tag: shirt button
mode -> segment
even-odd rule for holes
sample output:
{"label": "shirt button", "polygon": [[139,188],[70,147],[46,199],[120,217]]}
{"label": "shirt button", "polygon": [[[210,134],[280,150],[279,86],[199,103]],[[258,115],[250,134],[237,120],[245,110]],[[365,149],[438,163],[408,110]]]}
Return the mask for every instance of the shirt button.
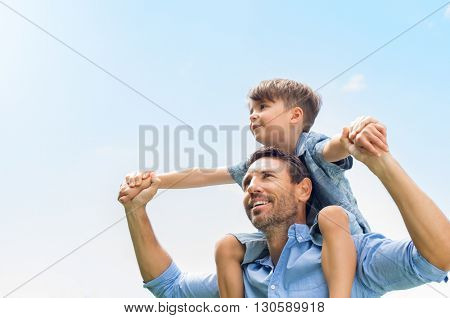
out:
{"label": "shirt button", "polygon": [[273,290],[275,290],[276,286],[274,285],[272,285],[269,287]]}

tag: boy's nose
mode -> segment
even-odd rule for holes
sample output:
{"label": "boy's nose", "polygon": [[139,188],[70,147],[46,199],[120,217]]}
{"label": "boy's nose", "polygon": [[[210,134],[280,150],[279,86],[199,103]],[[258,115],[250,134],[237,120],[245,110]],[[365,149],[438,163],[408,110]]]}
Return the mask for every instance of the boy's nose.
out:
{"label": "boy's nose", "polygon": [[257,115],[254,113],[253,112],[250,116],[250,122],[253,122],[257,119]]}

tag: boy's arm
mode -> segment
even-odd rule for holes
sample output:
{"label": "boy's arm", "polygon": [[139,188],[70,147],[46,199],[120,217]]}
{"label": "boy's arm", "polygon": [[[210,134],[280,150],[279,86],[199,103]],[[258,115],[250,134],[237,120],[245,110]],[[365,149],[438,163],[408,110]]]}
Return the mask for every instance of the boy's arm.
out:
{"label": "boy's arm", "polygon": [[341,140],[341,136],[338,135],[333,137],[327,142],[323,148],[323,152],[322,155],[324,159],[328,162],[337,162],[348,157],[349,153],[346,148],[342,145]]}
{"label": "boy's arm", "polygon": [[235,183],[234,181],[229,173],[227,168],[206,169],[196,168],[192,168],[194,169],[189,169],[178,172],[172,172],[158,175],[161,180],[160,188],[165,189],[179,189],[201,187]]}
{"label": "boy's arm", "polygon": [[[229,173],[227,168],[206,169],[196,168],[192,168],[181,171],[171,172],[158,175],[161,181],[159,188],[164,189],[180,189],[201,187],[234,183],[234,181]],[[126,182],[131,188],[141,186],[143,181],[148,178],[149,174],[148,172],[136,172],[126,176]]]}
{"label": "boy's arm", "polygon": [[[352,123],[349,128],[351,134],[355,138],[350,138],[356,146],[364,149],[370,153],[378,156],[380,155],[376,148],[377,147],[385,151],[388,151],[388,147],[386,141],[386,128],[375,119],[370,117],[362,117],[362,119],[357,120]],[[350,155],[346,148],[341,134],[333,137],[326,143],[323,149],[322,155],[325,160],[329,162],[336,162],[346,158]]]}
{"label": "boy's arm", "polygon": [[[161,189],[181,189],[201,187],[235,183],[227,168],[206,169],[194,168],[185,170],[178,172],[172,172],[159,175],[160,182],[159,187]],[[119,196],[121,198],[126,202],[131,200],[141,191],[149,187],[151,183],[151,172],[146,171],[133,173],[126,176],[126,182],[129,187],[122,189]]]}

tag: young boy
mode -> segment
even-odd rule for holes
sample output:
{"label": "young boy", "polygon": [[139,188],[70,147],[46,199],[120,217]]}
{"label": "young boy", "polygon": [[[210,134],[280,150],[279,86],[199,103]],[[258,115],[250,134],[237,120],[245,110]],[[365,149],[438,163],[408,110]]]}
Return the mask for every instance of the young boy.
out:
{"label": "young boy", "polygon": [[[249,91],[250,127],[256,140],[266,146],[273,146],[297,155],[309,170],[313,186],[306,223],[310,226],[312,240],[317,244],[322,246],[322,265],[325,278],[328,284],[330,297],[349,297],[356,267],[356,253],[351,234],[366,233],[371,230],[359,211],[344,172],[352,167],[352,159],[341,142],[341,136],[330,138],[310,131],[321,105],[321,98],[308,86],[290,80],[276,79],[262,82]],[[261,232],[252,234],[242,234],[228,235],[216,244],[216,260],[219,290],[221,297],[244,297],[244,291],[241,264],[251,261],[253,256],[259,256],[258,247],[265,246],[257,243],[265,239]],[[235,182],[242,186],[242,181],[247,169],[245,162],[228,168],[214,169],[194,169],[160,175],[161,184],[160,188],[186,188],[225,184]],[[349,128],[344,128],[343,134],[350,133],[350,139],[358,146],[370,152],[377,153],[377,148],[387,150],[384,127],[370,117],[357,119]],[[149,173],[140,173],[126,178],[130,188],[123,192],[124,200],[131,200],[141,189],[150,186]],[[253,210],[271,202],[255,202]],[[245,253],[251,250],[251,256]]]}

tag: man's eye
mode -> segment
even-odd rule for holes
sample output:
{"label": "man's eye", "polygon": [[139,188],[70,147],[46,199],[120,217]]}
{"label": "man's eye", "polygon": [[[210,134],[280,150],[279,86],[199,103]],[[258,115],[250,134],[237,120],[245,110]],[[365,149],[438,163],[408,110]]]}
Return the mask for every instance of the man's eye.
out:
{"label": "man's eye", "polygon": [[272,177],[272,174],[268,173],[263,173],[263,178]]}

